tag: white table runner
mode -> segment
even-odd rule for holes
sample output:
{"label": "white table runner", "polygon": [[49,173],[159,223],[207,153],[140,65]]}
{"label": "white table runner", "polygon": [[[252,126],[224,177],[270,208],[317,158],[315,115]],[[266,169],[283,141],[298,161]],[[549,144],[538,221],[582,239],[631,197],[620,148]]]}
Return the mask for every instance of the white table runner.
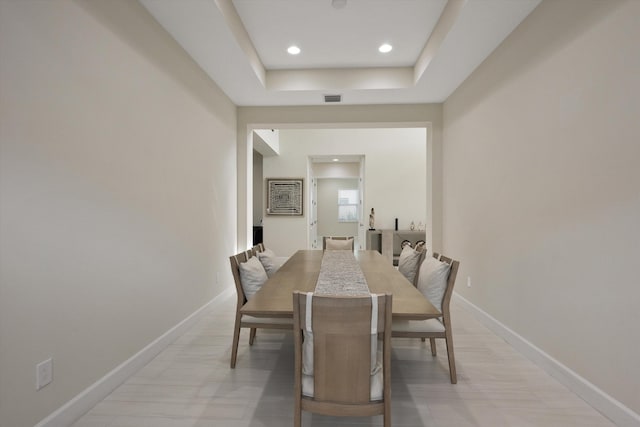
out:
{"label": "white table runner", "polygon": [[319,295],[369,296],[370,292],[366,280],[358,262],[353,252],[345,250],[325,250],[323,256],[319,275],[314,294]]}

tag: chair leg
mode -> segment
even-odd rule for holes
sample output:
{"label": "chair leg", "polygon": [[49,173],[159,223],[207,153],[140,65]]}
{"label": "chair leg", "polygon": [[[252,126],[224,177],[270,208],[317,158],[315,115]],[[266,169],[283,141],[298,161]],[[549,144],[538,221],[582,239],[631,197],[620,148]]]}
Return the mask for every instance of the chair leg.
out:
{"label": "chair leg", "polygon": [[252,345],[254,344],[257,329],[255,328],[251,328],[250,331],[249,344]]}
{"label": "chair leg", "polygon": [[385,406],[383,417],[383,427],[391,427],[391,404],[390,399],[386,399],[384,403],[384,408]]}
{"label": "chair leg", "polygon": [[236,317],[235,321],[234,332],[232,347],[230,366],[232,369],[235,368],[238,348],[239,342],[239,338],[241,326],[240,327],[241,321],[241,314],[236,312]]}
{"label": "chair leg", "polygon": [[451,382],[453,384],[457,384],[457,376],[455,364],[454,350],[453,345],[452,334],[450,328],[447,328],[445,335],[446,345],[449,365]]}
{"label": "chair leg", "polygon": [[437,354],[436,347],[436,343],[435,338],[430,338],[430,344],[432,356],[436,356]]}
{"label": "chair leg", "polygon": [[296,396],[295,398],[294,411],[294,427],[301,427],[301,405],[300,396]]}

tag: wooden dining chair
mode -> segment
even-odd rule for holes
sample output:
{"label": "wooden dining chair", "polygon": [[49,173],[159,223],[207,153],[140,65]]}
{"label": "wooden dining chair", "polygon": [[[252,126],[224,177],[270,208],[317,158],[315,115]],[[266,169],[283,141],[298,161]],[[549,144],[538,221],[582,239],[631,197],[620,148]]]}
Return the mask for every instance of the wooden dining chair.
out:
{"label": "wooden dining chair", "polygon": [[392,337],[420,338],[424,341],[429,338],[432,355],[436,357],[436,339],[440,338],[445,340],[447,352],[451,383],[457,383],[457,376],[455,362],[450,310],[450,302],[459,266],[459,262],[443,255],[434,254],[434,256],[425,258],[420,267],[417,287],[442,314],[442,318],[422,320],[393,320]]}
{"label": "wooden dining chair", "polygon": [[384,427],[391,427],[390,374],[390,351],[392,298],[390,294],[359,297],[333,296],[319,296],[295,291],[293,295],[295,365],[294,388],[294,427],[301,427],[301,415],[303,410],[324,415],[339,416],[366,416],[383,415]]}
{"label": "wooden dining chair", "polygon": [[262,252],[266,249],[265,248],[264,245],[260,243],[261,244],[254,245],[250,250],[253,256],[257,255],[257,253]]}
{"label": "wooden dining chair", "polygon": [[332,250],[338,249],[341,250],[354,250],[354,238],[347,236],[323,236],[323,250],[329,249]]}
{"label": "wooden dining chair", "polygon": [[292,318],[266,317],[258,317],[243,315],[240,310],[248,300],[242,285],[240,270],[240,264],[248,261],[253,255],[251,250],[230,256],[230,260],[231,268],[236,288],[237,298],[234,332],[230,364],[231,368],[235,368],[236,362],[241,328],[250,328],[249,345],[254,344],[257,328],[272,329],[284,329],[291,330],[292,326]]}

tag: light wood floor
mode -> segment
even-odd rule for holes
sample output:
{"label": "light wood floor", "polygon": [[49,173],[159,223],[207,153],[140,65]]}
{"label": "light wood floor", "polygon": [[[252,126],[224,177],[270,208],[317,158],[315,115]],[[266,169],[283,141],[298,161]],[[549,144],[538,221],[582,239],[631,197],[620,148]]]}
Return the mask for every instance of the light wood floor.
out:
{"label": "light wood floor", "polygon": [[[190,427],[291,426],[293,421],[292,376],[293,345],[291,333],[259,331],[254,347],[248,348],[248,330],[242,331],[236,370],[229,369],[235,299],[234,295],[212,306],[196,325],[78,421],[73,427]],[[450,385],[444,343],[438,342],[438,357],[432,357],[427,344],[415,339],[393,339],[392,374],[392,422],[394,426],[494,426],[614,426],[607,419],[483,326],[461,307],[454,304],[452,310],[458,377],[458,384]],[[303,413],[303,426],[382,426],[382,417],[360,418],[334,418]]]}

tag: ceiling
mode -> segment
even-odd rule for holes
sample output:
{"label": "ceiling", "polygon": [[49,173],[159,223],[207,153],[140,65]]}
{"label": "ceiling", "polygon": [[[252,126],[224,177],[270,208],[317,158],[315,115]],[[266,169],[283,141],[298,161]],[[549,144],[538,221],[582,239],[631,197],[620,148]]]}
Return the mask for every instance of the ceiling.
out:
{"label": "ceiling", "polygon": [[[341,104],[398,104],[443,102],[542,0],[347,0],[342,8],[336,7],[328,0],[139,0],[143,5],[229,97],[237,106],[325,105],[325,95],[341,95]],[[378,52],[381,43],[390,43],[394,50],[385,54]],[[302,52],[295,56],[287,53],[289,45],[297,45]]]}

